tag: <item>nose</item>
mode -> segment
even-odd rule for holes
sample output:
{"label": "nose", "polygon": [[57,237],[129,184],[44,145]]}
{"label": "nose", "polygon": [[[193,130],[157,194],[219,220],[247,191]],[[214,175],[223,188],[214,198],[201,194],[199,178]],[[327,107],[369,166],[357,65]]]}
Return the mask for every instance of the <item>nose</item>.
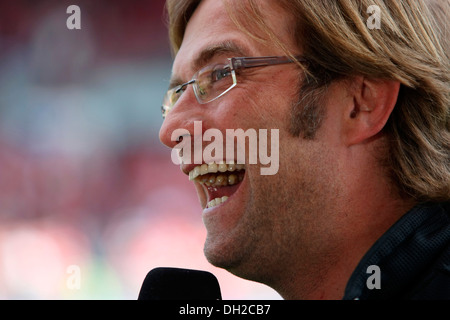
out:
{"label": "nose", "polygon": [[[171,110],[167,115],[160,129],[159,134],[160,141],[165,145],[171,149],[175,147],[180,140],[180,136],[184,134],[188,134],[188,132],[183,133],[181,129],[186,129],[187,131],[188,125],[187,119],[183,119],[175,110]],[[174,136],[178,134],[178,137]]]}

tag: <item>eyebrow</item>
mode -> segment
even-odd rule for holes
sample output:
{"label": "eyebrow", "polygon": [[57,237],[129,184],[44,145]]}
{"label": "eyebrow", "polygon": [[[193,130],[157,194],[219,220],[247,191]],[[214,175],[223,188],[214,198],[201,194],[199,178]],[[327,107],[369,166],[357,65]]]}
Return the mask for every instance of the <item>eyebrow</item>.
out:
{"label": "eyebrow", "polygon": [[[192,70],[195,72],[204,66],[214,58],[218,55],[230,54],[234,57],[238,57],[247,56],[247,51],[244,47],[237,43],[233,41],[226,41],[211,45],[201,50],[197,56],[193,61],[192,66]],[[171,79],[169,88],[173,88],[184,83],[181,79],[176,77],[176,78]]]}
{"label": "eyebrow", "polygon": [[209,46],[202,50],[194,61],[192,65],[194,70],[198,70],[210,61],[217,55],[230,54],[234,56],[246,56],[247,51],[240,45],[235,42],[231,41],[225,41],[220,43]]}

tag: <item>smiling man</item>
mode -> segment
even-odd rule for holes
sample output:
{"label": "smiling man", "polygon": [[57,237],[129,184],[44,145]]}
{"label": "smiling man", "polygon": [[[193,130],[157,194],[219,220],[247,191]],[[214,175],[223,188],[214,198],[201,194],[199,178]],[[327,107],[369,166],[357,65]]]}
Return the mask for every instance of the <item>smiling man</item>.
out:
{"label": "smiling man", "polygon": [[[195,139],[194,122],[201,122],[203,131],[216,128],[226,136],[226,129],[280,130],[277,145],[279,168],[275,175],[261,175],[261,163],[236,165],[236,161],[220,158],[196,164],[182,164],[181,169],[194,183],[203,209],[202,218],[207,230],[204,252],[211,263],[241,277],[267,284],[276,290],[286,299],[450,298],[450,137],[448,33],[438,24],[448,21],[448,1],[347,1],[285,0],[279,1],[223,0],[169,0],[170,35],[175,55],[171,84],[163,105],[164,122],[160,131],[160,140],[172,149],[188,135],[173,136],[181,128]],[[381,14],[381,29],[368,30],[366,8],[378,4]],[[379,287],[369,286],[369,270],[379,270]]]}

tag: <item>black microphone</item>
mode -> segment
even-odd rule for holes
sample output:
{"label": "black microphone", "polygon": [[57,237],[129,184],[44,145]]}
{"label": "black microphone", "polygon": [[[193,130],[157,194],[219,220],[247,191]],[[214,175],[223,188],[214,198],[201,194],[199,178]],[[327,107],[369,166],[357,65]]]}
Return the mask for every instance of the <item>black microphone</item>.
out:
{"label": "black microphone", "polygon": [[222,300],[219,284],[217,278],[211,273],[204,271],[175,268],[155,268],[148,273],[142,285],[138,298],[138,300]]}

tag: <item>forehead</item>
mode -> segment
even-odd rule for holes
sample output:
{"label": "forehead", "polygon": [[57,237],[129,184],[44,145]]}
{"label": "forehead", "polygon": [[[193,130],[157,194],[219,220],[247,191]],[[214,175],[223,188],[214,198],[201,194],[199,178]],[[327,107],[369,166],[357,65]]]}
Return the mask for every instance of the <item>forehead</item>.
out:
{"label": "forehead", "polygon": [[[203,0],[198,7],[189,21],[186,28],[182,44],[174,62],[173,71],[173,75],[178,75],[195,72],[199,65],[194,62],[199,61],[204,63],[218,55],[225,55],[229,57],[238,56],[285,55],[282,51],[269,43],[263,44],[255,39],[245,32],[237,27],[230,17],[222,0]],[[260,10],[267,18],[266,22],[269,26],[283,43],[293,45],[288,32],[286,13],[280,8],[272,3],[274,1],[260,1]],[[233,10],[234,5],[233,2],[242,0],[229,0],[229,9]],[[245,22],[245,17],[240,17],[238,12],[232,14],[236,14],[237,18]],[[261,31],[257,34],[261,37]],[[253,32],[257,33],[257,29]]]}

